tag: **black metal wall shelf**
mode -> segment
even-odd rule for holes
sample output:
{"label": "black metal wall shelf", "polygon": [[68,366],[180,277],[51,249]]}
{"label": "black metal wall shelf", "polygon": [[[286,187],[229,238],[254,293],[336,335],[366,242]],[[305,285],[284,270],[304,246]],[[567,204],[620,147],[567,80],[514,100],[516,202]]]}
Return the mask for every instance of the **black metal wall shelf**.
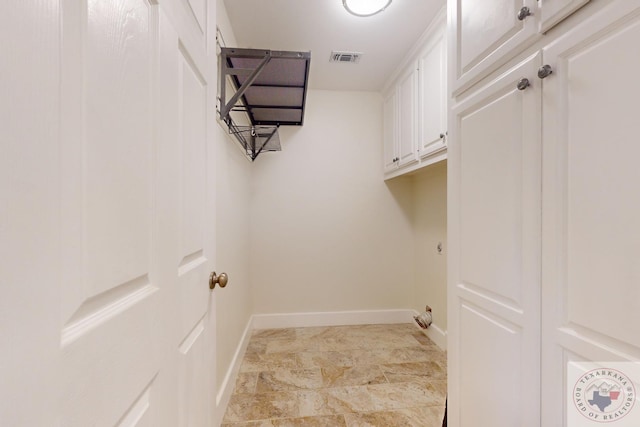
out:
{"label": "black metal wall shelf", "polygon": [[278,126],[267,125],[247,126],[237,125],[231,121],[228,125],[230,133],[236,137],[245,150],[247,155],[253,162],[262,152],[280,151],[281,148],[278,131]]}
{"label": "black metal wall shelf", "polygon": [[[269,50],[232,48],[221,48],[220,99],[220,118],[229,126],[229,132],[238,138],[252,160],[264,151],[280,151],[280,144],[277,130],[280,125],[294,125],[299,126],[303,124],[310,63],[310,52],[275,51]],[[235,123],[231,116],[232,111],[245,113],[251,126],[245,126]],[[236,91],[228,98],[226,83],[229,77]]]}

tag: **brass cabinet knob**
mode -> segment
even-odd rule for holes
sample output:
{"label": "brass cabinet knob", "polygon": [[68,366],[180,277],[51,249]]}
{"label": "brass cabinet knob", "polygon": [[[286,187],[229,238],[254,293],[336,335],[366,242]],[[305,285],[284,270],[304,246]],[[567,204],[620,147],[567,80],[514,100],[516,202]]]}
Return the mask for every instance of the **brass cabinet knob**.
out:
{"label": "brass cabinet knob", "polygon": [[216,284],[217,284],[222,288],[223,288],[227,285],[228,281],[228,276],[226,273],[222,273],[218,276],[214,270],[210,275],[209,282],[209,287],[210,289],[214,289]]}

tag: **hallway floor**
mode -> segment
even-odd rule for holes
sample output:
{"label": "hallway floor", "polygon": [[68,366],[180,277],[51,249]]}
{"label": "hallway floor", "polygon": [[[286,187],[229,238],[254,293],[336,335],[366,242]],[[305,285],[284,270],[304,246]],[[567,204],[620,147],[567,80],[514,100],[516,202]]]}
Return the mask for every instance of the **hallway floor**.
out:
{"label": "hallway floor", "polygon": [[446,355],[413,324],[392,324],[257,330],[251,337],[233,393],[221,427],[292,427],[296,426],[319,427],[395,427],[440,427],[442,422],[446,392]]}

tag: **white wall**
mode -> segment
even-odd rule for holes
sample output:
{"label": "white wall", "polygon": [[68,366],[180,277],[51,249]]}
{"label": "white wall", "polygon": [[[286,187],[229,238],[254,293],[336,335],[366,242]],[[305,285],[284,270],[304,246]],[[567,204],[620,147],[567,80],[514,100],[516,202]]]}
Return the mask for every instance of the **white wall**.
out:
{"label": "white wall", "polygon": [[[412,302],[412,308],[420,312],[424,311],[426,303],[432,308],[433,324],[445,332],[447,328],[447,276],[446,272],[447,256],[447,237],[446,226],[447,204],[447,162],[443,161],[426,168],[413,175],[413,224],[415,251],[415,266],[416,270],[415,297]],[[437,244],[442,241],[443,250],[440,255],[437,251]]]}
{"label": "white wall", "polygon": [[[217,126],[215,139],[217,144],[216,181],[216,220],[217,272],[228,272],[230,284],[224,289],[216,288],[214,292],[217,329],[217,385],[218,391],[231,364],[236,350],[248,321],[252,313],[251,307],[249,266],[246,260],[249,252],[250,190],[252,171],[252,165],[222,126]],[[233,47],[235,41],[223,2],[218,0],[217,21],[227,43]]]}
{"label": "white wall", "polygon": [[411,216],[411,187],[394,183],[385,184],[382,178],[382,97],[376,93],[309,90],[303,127],[281,127],[282,152],[261,154],[253,166],[253,193],[251,205],[251,257],[247,261],[251,267],[253,309],[255,313],[281,313],[406,308],[410,307],[414,280]]}
{"label": "white wall", "polygon": [[[219,270],[229,272],[231,282],[225,290],[216,290],[218,337],[218,386],[226,374],[249,317],[254,314],[299,313],[410,308],[422,311],[427,302],[434,310],[434,321],[446,331],[446,255],[435,255],[435,242],[442,241],[446,248],[446,164],[435,165],[415,175],[384,182],[382,174],[382,99],[379,93],[309,90],[303,127],[280,127],[283,152],[261,154],[254,163],[248,162],[236,144],[222,129],[218,129],[217,200],[217,253]],[[228,46],[236,46],[223,1],[218,0],[218,23]]]}

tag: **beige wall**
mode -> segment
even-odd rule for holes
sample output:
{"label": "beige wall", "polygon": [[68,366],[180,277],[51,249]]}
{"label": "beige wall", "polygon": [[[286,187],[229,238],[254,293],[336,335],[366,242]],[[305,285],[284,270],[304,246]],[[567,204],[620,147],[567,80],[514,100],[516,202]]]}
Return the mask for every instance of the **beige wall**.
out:
{"label": "beige wall", "polygon": [[251,267],[253,306],[254,313],[320,312],[350,310],[405,308],[410,307],[414,280],[412,231],[410,222],[411,210],[411,186],[385,184],[382,178],[382,97],[376,93],[309,90],[304,127],[281,127],[282,152],[261,154],[253,166],[253,192],[251,207],[251,257],[247,261]]}
{"label": "beige wall", "polygon": [[[443,330],[447,331],[447,278],[446,274],[447,248],[446,218],[447,210],[447,163],[444,161],[428,167],[413,175],[413,223],[415,255],[416,280],[415,285],[415,297],[412,301],[412,308],[422,313],[427,303],[433,310],[433,323]],[[438,254],[437,249],[438,242],[442,242],[443,249],[442,254]]]}
{"label": "beige wall", "polygon": [[[217,386],[219,388],[228,370],[247,323],[252,313],[249,268],[246,258],[249,252],[250,240],[248,224],[250,219],[250,197],[252,165],[246,158],[236,142],[229,137],[224,126],[215,127],[217,159],[216,166],[216,244],[217,250],[216,268],[218,272],[226,271],[229,275],[229,285],[223,289],[217,288],[214,292],[214,309],[216,314],[217,332],[216,340]],[[234,36],[222,1],[218,1],[217,20],[226,41],[231,47],[235,44]]]}

